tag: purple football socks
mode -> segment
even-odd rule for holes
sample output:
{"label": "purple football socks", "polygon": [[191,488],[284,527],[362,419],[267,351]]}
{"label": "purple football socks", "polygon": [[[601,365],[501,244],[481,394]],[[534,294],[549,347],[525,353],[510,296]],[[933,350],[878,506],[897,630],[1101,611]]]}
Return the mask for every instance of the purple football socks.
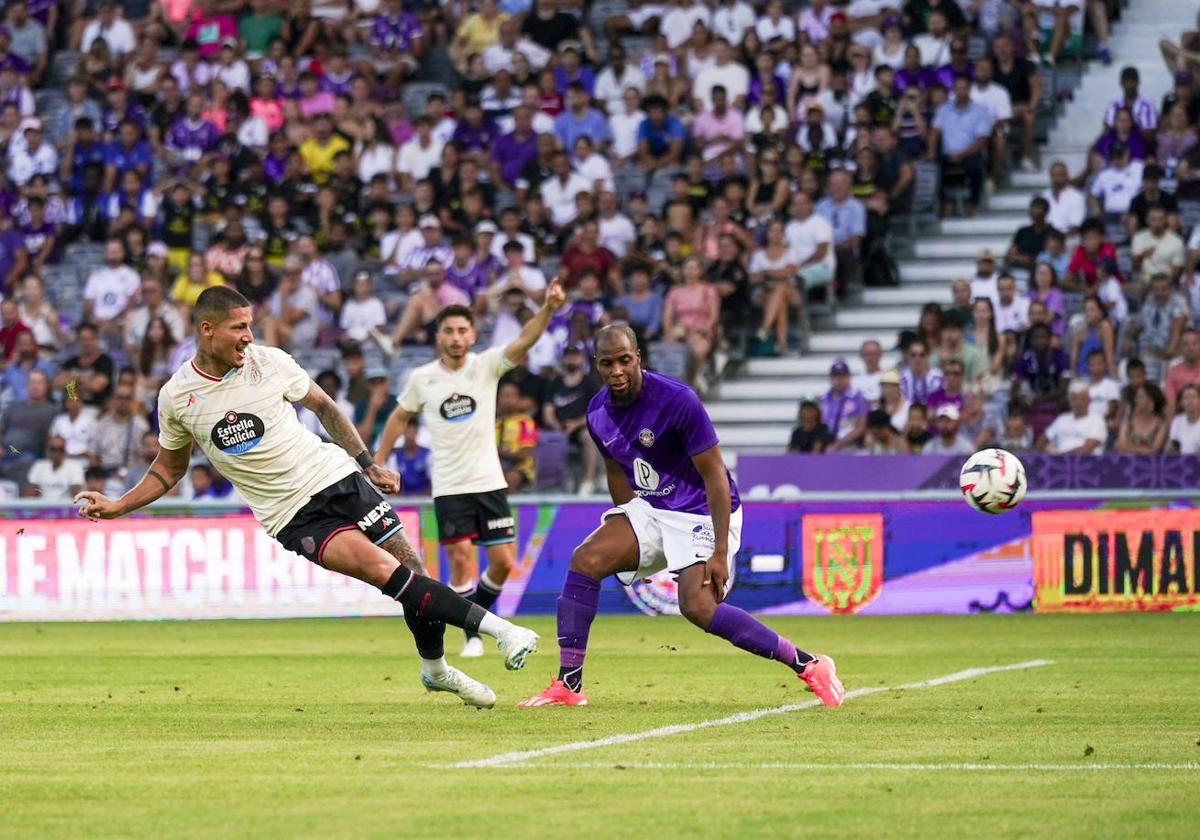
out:
{"label": "purple football socks", "polygon": [[561,593],[557,601],[557,632],[560,651],[560,666],[559,677],[572,691],[579,692],[582,684],[582,668],[586,652],[590,626],[598,610],[600,582],[575,571],[568,571]]}
{"label": "purple football socks", "polygon": [[782,661],[798,673],[813,657],[797,648],[787,639],[781,636],[743,610],[725,603],[717,605],[706,632],[723,638],[738,647],[763,658]]}

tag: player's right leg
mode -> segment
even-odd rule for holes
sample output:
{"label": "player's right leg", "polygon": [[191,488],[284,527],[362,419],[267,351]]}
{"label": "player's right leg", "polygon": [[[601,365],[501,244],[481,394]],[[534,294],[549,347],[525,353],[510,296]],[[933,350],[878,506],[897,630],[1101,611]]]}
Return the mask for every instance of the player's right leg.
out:
{"label": "player's right leg", "polygon": [[407,613],[418,619],[449,624],[473,633],[479,633],[493,637],[504,655],[506,668],[516,670],[522,668],[528,654],[536,650],[538,636],[533,631],[513,624],[464,599],[446,586],[402,564],[391,554],[373,543],[357,527],[334,532],[323,545],[318,561],[328,569],[361,580],[377,587],[387,596],[401,603]]}
{"label": "player's right leg", "polygon": [[606,517],[603,523],[573,552],[568,572],[557,602],[557,632],[560,651],[560,668],[558,677],[541,693],[517,705],[524,708],[552,705],[584,705],[587,701],[582,689],[582,674],[590,627],[597,613],[601,580],[612,574],[636,571],[639,567],[639,542],[628,516],[620,512]]}

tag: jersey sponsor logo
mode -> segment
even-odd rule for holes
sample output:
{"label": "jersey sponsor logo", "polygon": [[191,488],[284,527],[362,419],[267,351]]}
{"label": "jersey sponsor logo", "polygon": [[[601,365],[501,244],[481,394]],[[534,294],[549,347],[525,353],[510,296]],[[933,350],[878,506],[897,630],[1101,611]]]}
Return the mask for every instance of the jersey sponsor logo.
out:
{"label": "jersey sponsor logo", "polygon": [[365,531],[377,522],[389,512],[392,508],[391,504],[387,501],[382,501],[356,523],[360,530]]}
{"label": "jersey sponsor logo", "polygon": [[239,414],[234,411],[230,411],[212,428],[211,441],[222,451],[232,455],[241,455],[256,447],[262,440],[265,433],[265,426],[261,418],[252,414]]}
{"label": "jersey sponsor logo", "polygon": [[442,402],[439,409],[441,415],[447,422],[461,422],[469,419],[477,411],[477,402],[469,395],[452,394],[449,398]]}
{"label": "jersey sponsor logo", "polygon": [[638,441],[643,447],[648,448],[652,446],[656,439],[652,430],[648,428],[643,428],[638,435]]}
{"label": "jersey sponsor logo", "polygon": [[513,517],[509,516],[487,520],[487,529],[492,530],[511,529],[515,527],[515,521]]}
{"label": "jersey sponsor logo", "polygon": [[661,479],[656,470],[646,461],[639,457],[634,459],[633,464],[633,469],[635,484],[643,490],[650,491],[654,491],[658,489]]}

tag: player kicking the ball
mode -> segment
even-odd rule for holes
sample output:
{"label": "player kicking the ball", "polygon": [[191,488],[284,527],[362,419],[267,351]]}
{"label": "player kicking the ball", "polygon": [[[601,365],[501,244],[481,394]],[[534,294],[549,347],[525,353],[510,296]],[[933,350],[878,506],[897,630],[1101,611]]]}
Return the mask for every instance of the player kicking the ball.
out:
{"label": "player kicking the ball", "polygon": [[[193,441],[233,485],[268,533],[287,548],[323,567],[366,582],[402,604],[422,662],[422,682],[427,690],[451,692],[473,707],[492,707],[496,698],[491,689],[445,663],[442,640],[446,623],[495,638],[511,671],[522,667],[527,655],[536,649],[537,634],[491,614],[428,577],[403,532],[397,514],[376,488],[397,493],[399,476],[375,464],[354,426],[296,362],[282,350],[253,344],[251,303],[230,287],[212,287],[201,293],[192,312],[198,347],[194,358],[176,371],[158,394],[161,451],[138,484],[116,501],[94,491],[77,494],[81,514],[92,519],[112,519],[136,511],[168,492],[187,472]],[[335,443],[325,443],[301,425],[292,404],[299,403],[315,413]]]}
{"label": "player kicking the ball", "polygon": [[601,579],[614,573],[626,585],[665,569],[676,575],[681,612],[693,624],[757,656],[778,660],[794,670],[825,705],[840,706],[845,695],[832,658],[806,653],[744,611],[723,602],[733,581],[730,561],[740,546],[742,511],[736,488],[725,468],[713,426],[696,394],[683,383],[652,372],[642,372],[635,334],[625,325],[604,327],[596,336],[596,368],[606,388],[593,397],[587,415],[588,429],[606,462],[609,491],[616,506],[604,515],[602,524],[574,552],[556,608],[560,661],[559,676],[541,693],[517,705],[525,708],[558,705],[586,705],[581,675],[590,626],[597,612]]}
{"label": "player kicking the ball", "polygon": [[[436,340],[439,358],[414,370],[380,436],[375,459],[383,465],[411,417],[419,413],[432,438],[432,491],[439,536],[450,563],[452,589],[488,610],[493,605],[516,562],[515,521],[507,499],[507,483],[497,451],[496,432],[497,387],[500,377],[521,361],[546,330],[553,314],[564,304],[565,294],[557,277],[547,285],[544,304],[507,346],[477,354],[469,351],[476,341],[473,312],[464,306],[452,305],[441,310],[436,319]],[[484,545],[489,563],[474,585],[470,578],[477,545]],[[482,656],[484,648],[480,636],[468,630],[462,657]]]}

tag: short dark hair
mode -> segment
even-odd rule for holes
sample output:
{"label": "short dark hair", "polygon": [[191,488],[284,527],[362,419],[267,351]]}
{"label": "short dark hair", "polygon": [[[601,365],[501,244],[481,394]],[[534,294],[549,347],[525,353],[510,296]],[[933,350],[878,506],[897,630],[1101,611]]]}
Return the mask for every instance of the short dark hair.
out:
{"label": "short dark hair", "polygon": [[247,298],[233,288],[226,286],[212,286],[202,291],[198,297],[194,306],[192,316],[194,327],[198,328],[201,323],[205,321],[216,324],[221,322],[230,310],[237,308],[249,308],[251,304]]}
{"label": "short dark hair", "polygon": [[471,309],[461,304],[452,304],[443,308],[438,314],[435,321],[437,329],[440,329],[445,320],[454,317],[460,317],[466,319],[473,328],[475,324],[475,316]]}

